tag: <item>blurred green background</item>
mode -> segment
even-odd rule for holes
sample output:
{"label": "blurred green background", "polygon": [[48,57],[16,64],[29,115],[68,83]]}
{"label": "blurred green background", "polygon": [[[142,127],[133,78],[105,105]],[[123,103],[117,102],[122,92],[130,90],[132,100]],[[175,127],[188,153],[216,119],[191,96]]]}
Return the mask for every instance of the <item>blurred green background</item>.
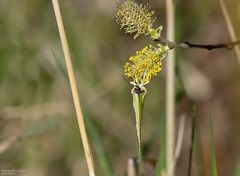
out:
{"label": "blurred green background", "polygon": [[[61,46],[51,1],[47,0],[0,0],[0,169],[21,169],[25,170],[24,176],[67,176],[87,176],[87,169],[71,95]],[[72,0],[68,1],[60,1],[62,13],[79,86],[82,107],[85,115],[88,133],[94,152],[98,175],[126,175],[127,159],[135,155],[136,143],[134,116],[130,91],[131,87],[123,78],[123,66],[128,58],[147,44],[154,43],[144,35],[134,40],[132,36],[123,32],[113,18],[116,8],[114,2],[107,0]],[[210,133],[208,113],[210,109],[214,119],[214,125],[219,176],[232,175],[239,176],[240,158],[240,66],[233,50],[217,50],[211,51],[192,49],[177,49],[177,98],[176,127],[178,127],[178,119],[181,114],[187,115],[183,148],[177,168],[177,175],[186,175],[189,149],[191,124],[191,109],[190,100],[196,103],[198,128],[201,141],[198,145],[193,168],[195,175],[210,175]],[[218,0],[176,0],[176,40],[197,43],[219,43],[231,41]],[[147,86],[148,92],[144,108],[143,131],[143,140],[146,157],[158,158],[162,119],[165,113],[165,76],[166,66],[164,60],[163,71]],[[164,25],[163,35],[165,35],[165,1],[161,0],[153,1],[140,1],[151,5],[157,17],[156,26]],[[236,31],[239,37],[240,16],[234,16]],[[240,12],[240,2],[232,8],[232,12]]]}

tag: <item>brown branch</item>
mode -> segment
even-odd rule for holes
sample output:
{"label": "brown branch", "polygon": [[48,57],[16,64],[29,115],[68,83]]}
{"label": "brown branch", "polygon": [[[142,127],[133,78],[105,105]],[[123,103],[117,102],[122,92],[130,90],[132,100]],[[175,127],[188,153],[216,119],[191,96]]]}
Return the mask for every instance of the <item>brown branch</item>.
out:
{"label": "brown branch", "polygon": [[179,47],[180,48],[190,48],[207,49],[207,50],[218,49],[225,48],[230,50],[234,48],[234,46],[239,45],[240,45],[240,40],[239,40],[232,42],[228,43],[212,44],[195,44],[188,42],[179,43],[173,42],[161,37],[162,38],[156,39],[154,41],[164,45],[168,45],[169,48],[172,49]]}

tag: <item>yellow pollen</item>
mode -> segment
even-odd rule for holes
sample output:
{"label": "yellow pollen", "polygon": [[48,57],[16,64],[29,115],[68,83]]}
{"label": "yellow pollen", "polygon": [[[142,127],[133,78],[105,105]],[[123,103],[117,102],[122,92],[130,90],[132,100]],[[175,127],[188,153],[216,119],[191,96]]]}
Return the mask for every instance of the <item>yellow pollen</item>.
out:
{"label": "yellow pollen", "polygon": [[162,68],[161,57],[161,56],[152,45],[148,45],[150,46],[147,46],[140,51],[137,51],[135,56],[133,56],[129,58],[129,62],[126,63],[124,67],[124,71],[126,76],[133,79],[134,83],[140,85],[144,85],[150,82],[150,80],[160,72]]}

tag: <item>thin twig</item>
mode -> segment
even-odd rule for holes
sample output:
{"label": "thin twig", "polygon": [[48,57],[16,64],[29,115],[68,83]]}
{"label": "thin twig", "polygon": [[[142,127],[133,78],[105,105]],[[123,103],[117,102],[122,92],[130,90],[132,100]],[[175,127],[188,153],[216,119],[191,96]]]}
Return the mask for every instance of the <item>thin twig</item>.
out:
{"label": "thin twig", "polygon": [[168,40],[162,37],[158,39],[153,40],[156,42],[160,43],[164,45],[166,45],[171,49],[173,49],[177,47],[184,48],[192,48],[205,49],[209,50],[216,49],[220,49],[224,48],[229,49],[233,49],[234,47],[235,46],[240,45],[240,40],[239,40],[232,42],[228,43],[212,44],[196,44],[188,42],[178,43]]}
{"label": "thin twig", "polygon": [[58,0],[52,0],[52,2],[55,14],[59,32],[60,37],[63,50],[69,78],[72,95],[77,117],[79,127],[83,145],[84,150],[89,172],[89,176],[95,176],[95,170],[92,153],[91,150],[88,139],[87,135],[83,116],[80,103],[80,98],[78,93],[76,80],[73,67],[72,65],[72,61],[68,44],[65,32],[62,18],[61,14]]}
{"label": "thin twig", "polygon": [[[167,67],[166,80],[166,112],[167,120],[166,118],[167,136],[167,159],[166,157],[167,165],[166,172],[168,176],[174,176],[174,171],[171,171],[172,165],[174,165],[174,161],[175,131],[175,55],[174,50],[173,50],[169,52],[167,61],[166,62]],[[174,41],[175,37],[175,13],[174,4],[173,0],[166,0],[166,4],[167,22],[167,39],[171,41]]]}

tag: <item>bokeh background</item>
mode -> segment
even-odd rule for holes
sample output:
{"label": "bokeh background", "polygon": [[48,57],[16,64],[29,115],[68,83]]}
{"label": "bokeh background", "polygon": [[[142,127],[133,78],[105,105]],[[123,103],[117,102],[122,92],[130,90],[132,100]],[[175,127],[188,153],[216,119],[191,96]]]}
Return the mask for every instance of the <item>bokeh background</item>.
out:
{"label": "bokeh background", "polygon": [[[64,61],[51,1],[47,0],[0,0],[0,169],[25,170],[24,176],[80,176],[87,176],[87,168],[76,119]],[[113,18],[116,8],[114,2],[107,0],[70,0],[60,2],[65,26],[78,81],[81,102],[85,117],[89,136],[94,152],[94,157],[99,175],[125,175],[126,171],[128,158],[135,156],[136,142],[134,116],[130,91],[132,87],[123,78],[123,66],[128,58],[147,44],[155,44],[144,35],[134,40],[132,36],[123,32]],[[180,117],[184,113],[187,118],[182,152],[177,167],[177,175],[186,175],[190,140],[192,102],[195,103],[199,140],[194,157],[193,172],[197,175],[210,175],[210,138],[209,111],[213,117],[219,176],[231,175],[240,176],[240,65],[234,51],[224,49],[211,51],[194,49],[176,49],[177,61],[177,80],[176,84],[177,96],[176,128]],[[218,0],[176,0],[176,40],[206,44],[228,42],[230,39],[222,11]],[[165,77],[166,65],[163,61],[163,71],[147,86],[148,92],[144,108],[143,131],[143,138],[145,157],[158,159],[163,118],[165,114]],[[164,26],[163,36],[166,32],[165,19],[165,2],[161,0],[153,1],[140,1],[149,4],[156,13],[156,26],[160,25]],[[236,1],[229,1],[229,11],[234,23],[235,32],[240,39],[240,3]]]}

